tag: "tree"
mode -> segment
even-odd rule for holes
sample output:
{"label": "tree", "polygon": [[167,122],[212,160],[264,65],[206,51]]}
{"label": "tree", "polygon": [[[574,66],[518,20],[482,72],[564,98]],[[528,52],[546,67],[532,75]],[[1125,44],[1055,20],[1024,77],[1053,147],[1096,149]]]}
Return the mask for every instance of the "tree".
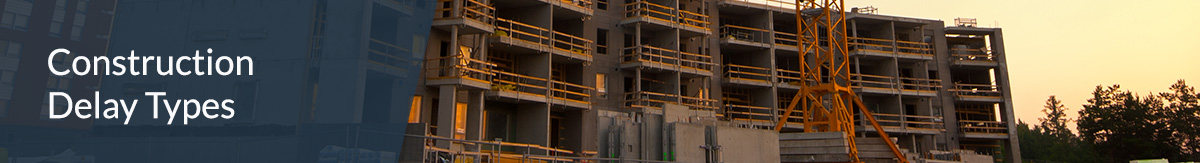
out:
{"label": "tree", "polygon": [[1184,157],[1179,159],[1194,161],[1200,160],[1200,125],[1200,100],[1200,93],[1197,93],[1193,87],[1187,86],[1184,80],[1179,80],[1169,88],[1172,91],[1158,94],[1168,103],[1166,106],[1168,112],[1167,116],[1169,127],[1173,132],[1171,136],[1181,147]]}
{"label": "tree", "polygon": [[1122,162],[1135,159],[1160,158],[1178,158],[1180,149],[1171,138],[1174,132],[1169,127],[1168,111],[1163,106],[1163,101],[1158,96],[1150,95],[1141,98],[1131,92],[1121,91],[1119,85],[1113,85],[1106,88],[1098,85],[1094,91],[1092,96],[1079,112],[1080,116],[1077,121],[1080,136],[1084,141],[1095,145],[1097,151],[1108,157],[1106,161],[1110,162],[1115,161]]}
{"label": "tree", "polygon": [[1041,111],[1047,115],[1043,118],[1038,118],[1041,122],[1041,130],[1053,136],[1064,140],[1075,136],[1067,128],[1067,122],[1071,121],[1065,114],[1068,109],[1054,96],[1052,94],[1046,102],[1045,108]]}

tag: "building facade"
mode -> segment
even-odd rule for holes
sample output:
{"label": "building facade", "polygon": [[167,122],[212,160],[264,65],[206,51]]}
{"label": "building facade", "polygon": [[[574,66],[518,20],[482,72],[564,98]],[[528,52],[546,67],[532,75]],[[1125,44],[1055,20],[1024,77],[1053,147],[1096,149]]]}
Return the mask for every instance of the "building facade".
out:
{"label": "building facade", "polygon": [[[780,119],[783,109],[799,89],[800,71],[802,64],[798,40],[814,36],[797,36],[796,13],[793,2],[730,0],[439,0],[420,81],[409,122],[426,124],[423,132],[429,136],[460,140],[491,141],[531,145],[539,148],[489,149],[484,146],[438,140],[426,148],[454,151],[545,154],[565,156],[670,160],[666,149],[661,156],[625,156],[613,152],[605,142],[620,141],[597,123],[608,117],[640,117],[668,105],[684,106],[691,110],[712,111],[720,120],[748,128],[772,129]],[[869,9],[845,11],[850,58],[845,58],[850,64],[851,85],[887,133],[910,155],[924,159],[938,159],[943,154],[964,151],[993,156],[998,161],[1011,162],[1019,158],[1001,29],[975,27],[972,22],[962,21],[948,26],[944,21],[876,14]],[[802,112],[795,112],[786,120],[783,132],[802,132]],[[855,115],[860,135],[871,137],[875,130]]]}

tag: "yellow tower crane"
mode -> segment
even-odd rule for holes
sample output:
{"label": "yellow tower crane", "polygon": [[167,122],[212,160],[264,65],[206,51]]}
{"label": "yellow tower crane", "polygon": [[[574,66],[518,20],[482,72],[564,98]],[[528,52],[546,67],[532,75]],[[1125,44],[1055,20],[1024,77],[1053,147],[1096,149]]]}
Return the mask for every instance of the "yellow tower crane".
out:
{"label": "yellow tower crane", "polygon": [[[798,45],[800,52],[799,62],[802,67],[800,71],[804,79],[800,83],[802,87],[789,104],[775,127],[775,131],[781,131],[788,118],[799,105],[803,112],[803,123],[805,132],[846,132],[850,158],[852,162],[860,162],[855,145],[855,133],[852,109],[856,109],[861,112],[891,149],[900,163],[909,163],[859,98],[848,85],[850,83],[846,26],[845,19],[844,0],[798,0],[795,7],[798,36]],[[824,49],[821,45],[827,45]]]}

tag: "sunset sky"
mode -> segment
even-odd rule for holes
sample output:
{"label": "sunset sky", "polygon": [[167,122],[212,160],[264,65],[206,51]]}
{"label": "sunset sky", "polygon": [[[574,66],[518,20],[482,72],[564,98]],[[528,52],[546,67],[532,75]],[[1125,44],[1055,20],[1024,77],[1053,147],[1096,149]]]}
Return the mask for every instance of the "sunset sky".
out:
{"label": "sunset sky", "polygon": [[1124,89],[1144,95],[1154,92],[1163,92],[1178,79],[1187,80],[1189,85],[1194,87],[1200,85],[1200,1],[1181,0],[1168,1],[1052,0],[992,0],[988,1],[972,0],[845,0],[847,8],[871,6],[877,7],[879,14],[942,20],[950,26],[956,17],[977,18],[980,27],[999,27],[1003,29],[1016,117],[1028,123],[1037,123],[1037,118],[1043,116],[1041,110],[1047,97],[1054,94],[1069,108],[1068,115],[1074,118],[1097,85],[1120,84]]}

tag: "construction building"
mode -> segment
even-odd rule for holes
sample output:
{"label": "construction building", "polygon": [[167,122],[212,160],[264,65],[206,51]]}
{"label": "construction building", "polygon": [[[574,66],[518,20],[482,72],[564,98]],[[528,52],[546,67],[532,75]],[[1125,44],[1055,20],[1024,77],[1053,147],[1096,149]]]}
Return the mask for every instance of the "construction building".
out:
{"label": "construction building", "polygon": [[[801,138],[774,134],[804,132],[804,112],[784,112],[806,79],[799,70],[815,65],[802,65],[801,40],[831,36],[798,34],[795,2],[763,0],[438,0],[420,81],[413,100],[408,134],[426,138],[425,142],[408,142],[403,160],[460,159],[518,160],[538,156],[544,161],[599,160],[707,162],[792,162],[788,154],[807,154],[801,150],[789,149],[779,141]],[[844,18],[848,58],[836,58],[849,64],[847,83],[908,160],[925,162],[964,161],[983,156],[991,161],[1014,163],[1019,157],[1001,28],[976,27],[973,19],[957,19],[951,24],[938,20],[876,14],[874,8],[856,8],[838,12],[838,18]],[[885,145],[857,145],[860,158],[894,159]],[[856,137],[879,137],[862,114],[853,114]],[[773,160],[737,160],[762,154],[780,156]],[[823,48],[831,42],[814,42]],[[767,143],[757,142],[767,137],[773,140]]]}

